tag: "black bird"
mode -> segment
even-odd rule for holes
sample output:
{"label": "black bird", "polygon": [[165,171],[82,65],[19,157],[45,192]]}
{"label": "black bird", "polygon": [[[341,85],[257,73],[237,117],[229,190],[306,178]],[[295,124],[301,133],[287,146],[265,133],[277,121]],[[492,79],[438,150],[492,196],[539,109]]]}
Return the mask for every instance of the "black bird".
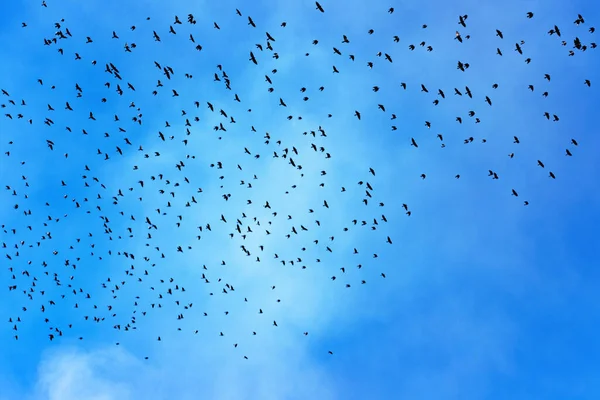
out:
{"label": "black bird", "polygon": [[250,58],[249,60],[253,62],[256,65],[258,65],[257,61],[253,53],[254,52],[250,52]]}

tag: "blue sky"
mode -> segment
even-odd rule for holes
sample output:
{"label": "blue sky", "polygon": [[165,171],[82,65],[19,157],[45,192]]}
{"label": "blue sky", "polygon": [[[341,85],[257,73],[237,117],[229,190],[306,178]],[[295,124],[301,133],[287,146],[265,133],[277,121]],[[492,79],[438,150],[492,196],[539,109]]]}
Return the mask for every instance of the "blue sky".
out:
{"label": "blue sky", "polygon": [[[426,9],[421,2],[320,2],[326,13],[318,12],[313,1],[271,2],[102,1],[46,0],[47,8],[30,1],[9,2],[0,14],[0,87],[10,94],[2,96],[0,182],[11,189],[0,191],[3,252],[0,312],[0,399],[393,399],[596,399],[600,372],[595,334],[600,322],[597,298],[599,256],[595,229],[600,221],[597,100],[600,77],[599,53],[589,45],[597,40],[599,12],[592,2],[508,1],[498,4],[435,2]],[[54,36],[56,21],[73,36],[46,47],[42,39]],[[568,57],[575,36],[589,47]],[[114,64],[123,80],[104,72],[106,62]],[[294,169],[282,155],[285,147],[302,170]],[[170,81],[153,63],[175,70]],[[372,186],[368,205],[363,204],[366,181]],[[233,229],[240,218],[246,240]],[[49,342],[50,327],[64,333]],[[464,73],[456,68],[458,60],[471,65]],[[558,24],[563,37],[546,33]],[[219,64],[232,82],[228,91]],[[546,120],[543,113],[560,116],[558,122]],[[466,14],[466,28],[458,25],[458,16]],[[158,227],[149,231],[146,216]],[[274,38],[268,51],[266,31]],[[392,64],[376,54],[389,53]],[[252,50],[259,65],[247,60]],[[522,41],[523,56],[513,49]],[[222,122],[226,132],[211,129]],[[198,23],[185,22],[191,12]],[[579,13],[586,23],[574,25]],[[141,113],[141,126],[131,120]],[[125,53],[125,43],[137,46]],[[464,41],[454,40],[457,29]]]}

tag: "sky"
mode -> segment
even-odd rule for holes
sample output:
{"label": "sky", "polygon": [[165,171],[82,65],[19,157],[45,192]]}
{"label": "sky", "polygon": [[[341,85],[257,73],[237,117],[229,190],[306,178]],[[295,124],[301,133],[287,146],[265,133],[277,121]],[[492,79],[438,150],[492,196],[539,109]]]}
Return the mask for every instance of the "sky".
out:
{"label": "sky", "polygon": [[[312,1],[269,2],[103,1],[48,0],[8,2],[0,14],[0,81],[2,113],[0,120],[0,237],[3,244],[0,301],[0,400],[252,399],[597,399],[600,349],[594,336],[600,324],[597,296],[600,256],[595,235],[600,219],[597,97],[600,83],[600,57],[590,44],[598,40],[599,8],[589,1],[434,2],[427,9],[419,1],[322,1],[323,14]],[[588,47],[568,56],[576,36]],[[154,63],[174,69],[169,80]],[[60,40],[54,33],[67,28],[72,35]],[[104,70],[112,62],[122,80]],[[557,24],[562,37],[547,34]],[[456,68],[459,61],[470,65],[464,72]]]}

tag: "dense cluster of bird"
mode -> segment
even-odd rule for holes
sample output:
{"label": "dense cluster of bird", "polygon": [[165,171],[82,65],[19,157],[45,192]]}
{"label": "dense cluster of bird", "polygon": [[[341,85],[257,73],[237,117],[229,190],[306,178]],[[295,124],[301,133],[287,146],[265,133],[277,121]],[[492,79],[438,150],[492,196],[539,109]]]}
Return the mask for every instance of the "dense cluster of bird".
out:
{"label": "dense cluster of bird", "polygon": [[[98,40],[72,28],[67,20],[51,21],[50,33],[39,41],[47,49],[51,62],[74,62],[90,76],[104,76],[102,81],[88,79],[86,84],[68,79],[53,83],[43,76],[32,77],[42,94],[24,100],[12,82],[1,82],[3,169],[10,169],[11,182],[3,182],[6,205],[10,202],[15,217],[1,229],[5,268],[1,279],[13,309],[7,324],[18,340],[27,317],[37,309],[48,328],[46,337],[54,341],[83,324],[108,324],[118,332],[137,330],[138,320],[164,307],[172,311],[175,320],[211,318],[198,302],[198,282],[178,281],[169,274],[178,253],[192,254],[201,269],[201,283],[209,285],[208,296],[227,296],[243,304],[276,329],[286,322],[265,316],[282,300],[275,295],[272,304],[257,304],[244,285],[240,270],[275,261],[281,268],[306,270],[318,266],[336,288],[350,289],[379,277],[379,285],[390,272],[377,262],[380,253],[369,250],[364,239],[337,247],[336,236],[363,227],[378,234],[379,225],[395,223],[386,211],[389,206],[411,218],[412,210],[405,202],[386,203],[376,192],[377,174],[372,167],[340,188],[335,197],[323,198],[305,208],[294,206],[294,215],[280,212],[285,208],[255,189],[262,176],[254,163],[265,155],[297,184],[269,189],[290,195],[306,181],[317,178],[317,187],[303,186],[302,190],[318,193],[327,183],[327,163],[336,156],[336,149],[327,146],[330,133],[324,124],[299,133],[287,126],[279,132],[268,132],[261,127],[261,118],[252,119],[254,105],[236,92],[238,71],[228,74],[225,64],[211,60],[216,66],[210,77],[217,89],[207,89],[189,104],[178,99],[193,95],[185,81],[201,79],[190,64],[185,72],[169,61],[154,61],[153,87],[131,70],[110,60],[108,54],[90,51]],[[288,121],[301,121],[290,98],[276,94],[279,59],[288,56],[279,50],[276,28],[264,27],[238,9],[230,10],[238,15],[240,26],[265,32],[253,49],[243,49],[244,65],[235,67],[263,80],[276,108],[289,110]],[[194,34],[200,21],[190,13],[165,20],[140,22],[151,25],[148,35],[135,24],[126,32],[105,32],[124,53],[136,53],[141,47],[160,55],[164,39],[189,41],[189,51],[202,53],[207,45]],[[390,37],[386,49],[376,53],[374,60],[363,60],[352,53],[352,38],[342,33],[332,51],[337,57],[345,54],[350,63],[363,63],[366,73],[380,63],[402,64],[402,51],[437,51],[425,41],[403,44],[400,36]],[[388,83],[411,96],[432,96],[433,107],[463,96],[493,108],[496,83],[487,91],[474,87],[433,88],[422,82]],[[34,157],[11,150],[17,142],[43,143],[46,162],[55,165],[69,162],[69,174],[47,184],[52,190],[36,190],[40,183],[20,172]],[[580,36],[566,37],[556,24],[548,32],[569,58],[597,48],[593,40],[594,27],[581,30]],[[117,188],[98,176],[114,161],[132,163],[134,179]],[[211,246],[237,246],[243,262],[229,262],[235,255],[224,250],[219,263],[203,260],[204,254],[194,253],[196,244],[211,240]],[[344,226],[327,225],[329,209],[343,202],[354,202],[368,210],[359,217],[344,214]],[[498,36],[497,56],[509,52],[531,64],[525,40],[505,44],[503,31],[493,28],[488,34]],[[178,116],[159,126],[140,104],[148,98],[158,98],[162,109],[178,109]],[[349,266],[336,264],[334,252],[347,251],[354,255],[368,253],[368,258],[352,267],[359,272],[349,279]],[[472,38],[466,32],[470,20],[467,14],[456,17],[458,30],[448,33],[462,46]],[[443,132],[434,131],[441,147],[488,142],[484,137],[471,136],[448,143]],[[189,150],[205,139],[210,131],[213,160],[200,159]],[[401,111],[394,111],[391,104],[372,105],[392,120],[391,131],[398,131]],[[327,89],[325,81],[315,88],[297,87],[303,103]],[[44,93],[64,88],[71,93],[60,102],[43,102]],[[104,258],[111,264],[128,265],[117,277],[103,274]],[[407,135],[405,145],[413,151],[428,151],[417,135]],[[364,110],[353,109],[338,117],[364,124]],[[577,138],[565,138],[564,155],[574,156]],[[473,61],[458,60],[455,67],[466,74],[476,67]],[[561,179],[554,166],[536,160],[552,179]],[[552,77],[546,73],[542,90],[543,98],[549,95]],[[263,148],[250,147],[247,136],[261,136]],[[538,117],[559,123],[558,111],[548,111]],[[392,237],[385,233],[373,240],[386,245],[395,245]],[[56,309],[66,310],[76,319],[63,323]],[[100,225],[69,225],[69,221],[94,221],[87,216],[94,216]],[[333,74],[344,74],[342,57],[337,65],[327,66]],[[494,180],[503,179],[496,170],[476,171]],[[45,103],[45,115],[29,111],[34,103]],[[476,124],[482,122],[474,107],[465,114]],[[33,136],[19,135],[25,124],[36,127]],[[132,301],[124,301],[122,293],[136,285]],[[327,4],[314,3],[314,13],[327,13]],[[50,202],[51,192],[60,193],[63,203]],[[226,93],[229,103],[206,96]],[[68,242],[65,248],[54,245],[57,235]],[[588,25],[580,14],[573,23],[579,27]],[[247,327],[247,335],[259,335],[259,327]],[[227,331],[215,326],[213,334],[226,337]],[[509,134],[517,150],[521,140],[518,135]],[[457,127],[469,120],[461,115],[455,117]],[[516,187],[505,195],[523,198]],[[218,22],[211,23],[216,35],[223,29]],[[588,77],[581,77],[581,85],[593,87]],[[196,232],[190,238],[183,234],[185,226]],[[171,248],[163,241],[168,237],[178,243]],[[209,174],[199,173],[200,166],[210,166]],[[535,18],[534,12],[523,12],[522,18]],[[264,289],[276,292],[276,285],[269,283]],[[168,166],[158,159],[168,153]],[[283,239],[285,249],[273,248]],[[425,181],[427,174],[418,171],[416,175]],[[100,148],[91,148],[89,143],[102,143]],[[378,93],[383,87],[375,85],[371,91]],[[142,135],[142,128],[153,132],[148,136]],[[432,129],[432,122],[424,121],[425,128]],[[522,89],[535,91],[534,83]],[[76,153],[68,151],[78,142]],[[87,166],[98,159],[97,168]],[[381,12],[394,14],[394,7]],[[283,21],[277,29],[287,29]],[[230,343],[237,348],[237,337]]]}

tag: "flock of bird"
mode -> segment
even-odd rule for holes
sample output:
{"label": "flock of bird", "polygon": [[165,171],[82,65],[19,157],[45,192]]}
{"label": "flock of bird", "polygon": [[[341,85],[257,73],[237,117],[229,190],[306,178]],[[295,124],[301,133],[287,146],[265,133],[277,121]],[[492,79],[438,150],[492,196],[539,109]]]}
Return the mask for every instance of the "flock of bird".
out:
{"label": "flock of bird", "polygon": [[[254,166],[263,156],[298,184],[268,189],[292,196],[300,189],[318,194],[327,184],[327,163],[336,156],[336,149],[328,146],[328,137],[335,134],[323,124],[302,132],[287,127],[267,133],[260,118],[252,118],[254,105],[235,90],[240,69],[263,81],[275,109],[288,111],[287,121],[302,121],[288,96],[276,94],[280,59],[289,56],[278,49],[277,29],[290,29],[285,21],[279,27],[263,26],[237,8],[230,10],[239,17],[239,26],[261,34],[262,40],[251,49],[243,49],[243,62],[231,73],[219,60],[208,60],[216,66],[210,76],[199,77],[191,64],[183,71],[170,61],[153,61],[153,84],[150,88],[137,73],[112,61],[100,50],[96,60],[90,51],[98,39],[72,28],[68,20],[49,21],[48,36],[38,39],[52,63],[73,62],[89,76],[103,76],[84,84],[65,77],[57,83],[44,76],[31,77],[41,92],[64,91],[71,94],[46,105],[43,95],[24,99],[12,82],[1,82],[3,156],[0,167],[10,169],[11,182],[4,182],[4,202],[13,208],[10,225],[2,222],[3,272],[1,277],[12,314],[6,322],[17,341],[30,314],[39,315],[47,327],[46,339],[57,340],[85,324],[107,324],[119,333],[137,330],[139,320],[163,308],[171,310],[176,321],[210,318],[196,292],[248,305],[248,310],[276,329],[286,322],[267,316],[282,300],[275,295],[272,304],[257,304],[237,275],[239,270],[276,262],[280,268],[303,270],[317,268],[325,271],[335,290],[348,290],[376,279],[382,285],[389,271],[378,263],[379,253],[368,250],[363,239],[354,244],[335,246],[349,230],[367,229],[377,236],[380,225],[397,223],[386,210],[393,206],[394,213],[414,218],[410,205],[381,198],[375,188],[390,183],[379,181],[375,168],[367,168],[362,177],[354,177],[331,198],[323,198],[306,208],[293,207],[294,215],[280,212],[286,208],[255,189],[263,178]],[[203,21],[188,13],[153,23],[149,18],[138,23],[152,25],[148,32],[133,24],[127,32],[105,31],[116,47],[133,58],[142,46],[159,55],[165,39],[189,42],[189,52],[202,54],[210,37],[198,38],[194,28]],[[403,64],[403,52],[438,50],[424,41],[405,44],[400,36],[391,37],[386,48],[365,61],[352,53],[352,38],[342,33],[331,51],[340,58],[337,65],[327,66],[333,74],[344,74],[343,62],[364,64],[365,74],[379,63]],[[423,82],[394,82],[395,90],[415,96],[430,95],[433,108],[458,96],[476,100],[486,107],[494,107],[495,82],[487,94],[477,87],[432,88]],[[11,150],[19,142],[42,145],[48,166],[69,163],[68,174],[45,184],[53,189],[38,190],[39,182],[18,171],[36,160],[34,156]],[[578,37],[566,37],[556,24],[547,31],[567,58],[597,49],[593,39],[594,30],[579,14],[573,23],[582,28]],[[200,283],[173,279],[169,271],[178,253],[192,254],[201,271]],[[497,56],[513,55],[531,64],[525,40],[507,44],[502,31],[494,28],[485,33],[498,36]],[[329,209],[343,202],[362,204],[366,211],[361,217],[344,215],[344,226],[327,225]],[[134,165],[123,177],[135,177],[118,188],[100,177],[103,169],[126,160]],[[240,254],[222,253],[220,262],[212,264],[194,250],[205,241],[221,247],[234,243]],[[161,108],[178,110],[176,116],[160,125],[141,105],[149,98],[159,99]],[[468,14],[456,16],[457,30],[448,33],[461,47],[471,39]],[[433,129],[430,120],[423,123],[442,148],[488,140],[471,136],[449,143],[443,133]],[[352,255],[369,254],[354,266],[356,279],[347,278],[350,267],[335,263],[337,251],[349,251]],[[394,136],[400,128],[401,111],[394,111],[392,105],[373,104],[390,121]],[[212,140],[211,160],[201,159],[190,151],[196,143],[208,140]],[[297,87],[303,102],[328,90],[325,82],[315,88]],[[365,110],[351,109],[337,117],[364,124]],[[407,135],[405,145],[413,151],[428,151],[417,135]],[[468,118],[456,116],[456,125],[482,122],[475,109],[466,111]],[[190,83],[206,77],[215,88],[192,93]],[[577,137],[565,138],[564,155],[575,156]],[[128,265],[116,275],[104,276],[102,269],[107,264]],[[532,160],[553,179],[560,179],[560,174],[540,160]],[[478,67],[460,59],[455,67],[465,74]],[[387,246],[396,244],[392,235],[383,234],[372,239]],[[56,236],[72,235],[66,248],[54,246]],[[244,138],[261,136],[262,148],[248,145]],[[506,196],[519,197],[526,207],[530,202],[514,187]],[[538,117],[559,123],[559,115],[549,111]],[[503,178],[496,170],[480,171],[494,181]],[[93,215],[98,225],[72,225]],[[327,4],[315,3],[313,13],[327,13]],[[32,104],[44,104],[43,115],[30,111]],[[244,327],[252,337],[267,327]],[[134,285],[136,293],[127,301],[122,293]],[[64,311],[75,319],[63,323],[59,314]],[[31,135],[18,134],[29,125],[36,128]],[[226,336],[228,332],[215,326],[213,335]],[[221,24],[213,21],[214,35],[221,34]],[[592,88],[594,83],[583,76],[580,84]],[[210,98],[216,92],[226,95],[227,101]],[[177,242],[172,248],[157,238],[170,239]],[[517,135],[508,135],[516,146],[522,142]],[[308,187],[301,182],[317,179],[315,187]],[[276,285],[269,283],[264,289],[277,293]],[[534,12],[524,12],[522,18],[535,19]],[[159,158],[171,157],[162,170]],[[550,85],[544,85],[542,96],[548,97]],[[62,197],[50,202],[51,190]],[[228,259],[242,255],[243,264]],[[178,99],[196,95],[191,103]],[[208,173],[199,173],[200,166],[210,168]],[[318,48],[322,38],[308,44]],[[522,90],[537,91],[533,83]],[[543,78],[550,84],[553,78],[548,73]],[[237,338],[231,338],[233,348],[238,348]],[[91,138],[102,147],[90,147]],[[394,7],[381,12],[394,15]],[[30,29],[28,22],[22,22],[22,29]],[[283,240],[284,250],[274,247]],[[384,86],[371,87],[376,94]],[[101,111],[88,108],[97,103]],[[417,172],[424,181],[428,174]],[[94,169],[91,159],[100,161]],[[374,35],[373,28],[363,34]],[[310,334],[305,329],[298,336]]]}

